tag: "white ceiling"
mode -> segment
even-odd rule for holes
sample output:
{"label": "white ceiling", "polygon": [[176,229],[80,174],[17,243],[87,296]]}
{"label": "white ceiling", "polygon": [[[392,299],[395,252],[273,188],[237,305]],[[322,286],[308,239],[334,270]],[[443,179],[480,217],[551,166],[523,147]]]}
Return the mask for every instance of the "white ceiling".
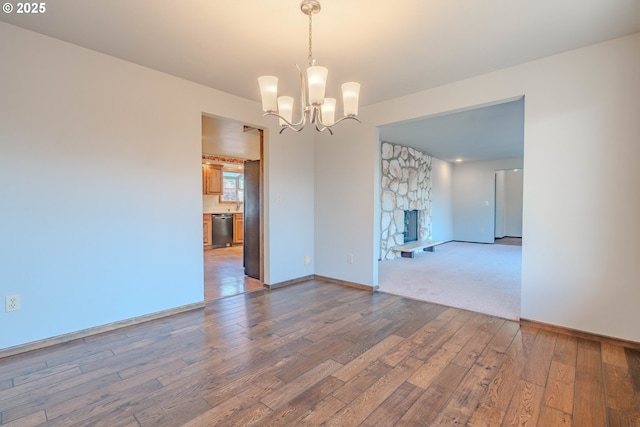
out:
{"label": "white ceiling", "polygon": [[388,142],[397,143],[418,149],[442,160],[454,162],[458,159],[464,162],[499,159],[520,158],[524,157],[524,109],[525,99],[515,101],[417,120],[384,126],[380,128],[380,140]]}
{"label": "white ceiling", "polygon": [[[361,106],[367,105],[640,31],[640,0],[321,0],[323,10],[313,18],[313,38],[314,56],[320,65],[329,67],[327,95],[339,97],[339,84],[352,80],[361,82]],[[299,94],[299,83],[295,64],[307,66],[308,20],[299,10],[299,0],[54,0],[46,3],[45,14],[0,14],[0,20],[256,101],[260,99],[256,77],[266,74],[280,76],[280,93]]]}
{"label": "white ceiling", "polygon": [[245,129],[242,123],[232,120],[202,115],[202,150],[204,154],[211,154],[245,160],[255,160],[260,159],[260,133],[255,129]]}
{"label": "white ceiling", "polygon": [[[320,65],[329,67],[329,92],[339,95],[339,84],[352,79],[362,83],[362,105],[366,105],[580,47],[640,31],[640,0],[321,0],[323,10],[314,17],[314,56]],[[46,3],[47,9],[43,15],[0,13],[0,20],[250,99],[259,100],[256,77],[265,74],[279,75],[282,84],[291,95],[299,94],[296,65],[307,66],[308,18],[299,11],[299,0],[56,0]]]}

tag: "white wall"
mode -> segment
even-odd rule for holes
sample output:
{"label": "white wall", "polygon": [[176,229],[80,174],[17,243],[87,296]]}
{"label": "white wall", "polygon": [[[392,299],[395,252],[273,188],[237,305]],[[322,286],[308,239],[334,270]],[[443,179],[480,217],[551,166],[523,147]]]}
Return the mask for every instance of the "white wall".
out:
{"label": "white wall", "polygon": [[506,210],[505,221],[505,235],[512,237],[522,237],[523,194],[523,176],[524,174],[522,169],[503,171],[505,175],[505,206]]}
{"label": "white wall", "polygon": [[453,164],[436,158],[432,158],[432,169],[431,173],[432,187],[432,201],[431,205],[432,227],[432,240],[449,241],[453,239]]}
{"label": "white wall", "polygon": [[[373,154],[380,150],[374,130],[376,126],[518,98],[525,94],[524,216],[523,224],[522,317],[528,319],[640,342],[640,315],[637,306],[640,299],[640,246],[640,227],[636,224],[640,214],[640,193],[636,188],[640,178],[640,169],[636,164],[640,151],[637,141],[640,130],[640,33],[388,101],[361,109],[362,129],[357,134],[336,132],[332,145],[351,155],[357,146],[363,152],[358,156],[336,161],[342,168],[350,164],[349,175],[358,179],[344,181],[340,194],[352,194],[368,190],[380,177]],[[366,218],[379,211],[375,203],[346,203],[350,216]],[[316,172],[316,189],[327,194],[335,182],[328,166]],[[328,241],[319,242],[316,232],[316,256],[321,257],[337,248]],[[330,231],[336,235],[350,235],[351,223],[335,221]],[[378,263],[371,261],[367,269],[352,278],[358,282],[366,282]],[[329,276],[344,268],[326,264],[322,273]],[[363,226],[356,237],[363,238],[376,232],[373,226],[364,231]],[[367,253],[363,247],[354,256],[366,258]],[[552,171],[565,171],[562,180]]]}
{"label": "white wall", "polygon": [[502,238],[506,236],[513,237],[522,237],[522,218],[523,188],[523,176],[522,169],[515,169],[511,170],[499,170],[495,172],[495,238]]}
{"label": "white wall", "polygon": [[[377,260],[380,254],[379,245],[380,226],[379,209],[374,212],[368,208],[379,205],[380,181],[379,173],[380,163],[380,144],[377,140],[377,131],[373,128],[347,120],[336,128],[333,136],[324,133],[316,135],[315,154],[315,250],[316,258],[315,273],[323,276],[370,286],[377,286]],[[353,254],[353,265],[346,262],[349,254]],[[375,170],[378,175],[376,181],[372,180],[371,173]],[[367,173],[362,173],[363,169],[367,169]]]}
{"label": "white wall", "polygon": [[[202,300],[201,192],[200,161],[202,112],[264,127],[275,122],[260,118],[260,105],[0,22],[0,145],[2,220],[0,224],[0,295],[21,294],[23,310],[0,314],[0,349],[10,346],[178,306]],[[267,129],[265,147],[265,269],[267,284],[301,277],[311,269],[300,261],[299,255],[313,254],[315,274],[377,286],[377,244],[379,240],[379,140],[376,126],[526,96],[524,185],[522,317],[640,342],[638,303],[640,299],[640,227],[636,226],[640,211],[640,170],[635,164],[640,155],[640,121],[640,34],[622,38],[363,108],[361,124],[344,122],[333,137],[280,135]],[[565,178],[559,181],[553,171],[566,170]],[[354,264],[345,263],[348,252],[354,255]],[[273,195],[283,195],[279,206]]]}
{"label": "white wall", "polygon": [[506,236],[506,204],[505,181],[506,180],[504,171],[495,171],[495,223],[494,236],[497,238],[502,238]]}
{"label": "white wall", "polygon": [[640,341],[640,311],[637,306],[640,299],[640,228],[637,223],[640,216],[640,170],[637,166],[640,150],[638,139],[640,132],[640,33],[542,61],[534,71],[537,77],[529,82],[528,92],[542,94],[526,99],[524,201],[523,232],[526,240],[523,249],[522,317],[633,340]]}
{"label": "white wall", "polygon": [[453,166],[453,232],[454,240],[481,243],[493,243],[495,234],[495,170],[510,168],[522,168],[523,159],[507,159],[458,163]]}
{"label": "white wall", "polygon": [[[0,295],[21,294],[22,310],[8,313],[0,310],[0,349],[196,302],[203,301],[202,206],[201,183],[201,115],[205,113],[263,127],[277,123],[262,118],[259,104],[249,101],[0,22],[0,182],[1,217],[0,226]],[[313,267],[288,265],[291,244],[299,252],[313,253],[313,145],[311,140],[295,141],[268,130],[265,149],[266,281],[283,281],[304,275]],[[274,206],[269,189],[285,195],[282,205]]]}
{"label": "white wall", "polygon": [[[310,128],[298,133],[286,131],[276,141],[272,139],[270,152],[266,156],[267,168],[270,178],[268,192],[270,196],[267,202],[269,214],[270,230],[269,262],[270,270],[269,284],[275,284],[314,274],[315,264],[314,241],[314,147],[313,132]],[[304,256],[309,256],[312,264],[304,265]],[[270,118],[276,125],[278,120]]]}

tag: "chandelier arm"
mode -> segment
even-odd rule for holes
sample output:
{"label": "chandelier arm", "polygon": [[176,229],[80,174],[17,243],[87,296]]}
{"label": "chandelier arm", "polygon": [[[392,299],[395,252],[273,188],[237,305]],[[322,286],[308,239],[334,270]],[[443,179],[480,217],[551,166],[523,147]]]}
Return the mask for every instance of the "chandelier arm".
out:
{"label": "chandelier arm", "polygon": [[[319,116],[318,115],[316,122],[316,129],[320,131],[322,131],[326,129],[330,130],[336,125],[345,120],[351,119],[361,123],[361,121],[355,116],[346,116],[339,119],[329,126],[324,124]],[[318,129],[318,123],[322,128],[323,129]],[[333,134],[332,132],[329,133]]]}
{"label": "chandelier arm", "polygon": [[297,128],[291,127],[293,126],[283,125],[280,130],[279,133],[280,134],[282,134],[286,129],[290,129],[294,131],[295,132],[300,132],[303,128],[304,127]]}
{"label": "chandelier arm", "polygon": [[330,126],[332,127],[345,120],[354,120],[358,122],[359,123],[363,123],[355,116],[347,116],[343,117],[334,122],[334,124]]}
{"label": "chandelier arm", "polygon": [[[303,114],[303,115],[301,119],[298,123],[293,124],[277,113],[273,112],[265,112],[262,117],[270,116],[274,116],[280,119],[286,124],[281,126],[284,128],[289,128],[298,132],[303,128],[306,123],[306,115]],[[296,128],[299,127],[299,129]]]}
{"label": "chandelier arm", "polygon": [[330,134],[333,135],[332,127],[323,125],[319,126],[318,123],[315,123],[315,127],[316,131],[322,132],[326,130],[329,131]]}

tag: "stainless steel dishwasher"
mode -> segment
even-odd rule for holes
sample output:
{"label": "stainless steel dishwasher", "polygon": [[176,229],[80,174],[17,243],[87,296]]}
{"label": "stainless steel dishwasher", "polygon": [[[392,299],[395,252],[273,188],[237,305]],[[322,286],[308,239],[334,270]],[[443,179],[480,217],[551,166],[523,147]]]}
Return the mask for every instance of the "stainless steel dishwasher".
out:
{"label": "stainless steel dishwasher", "polygon": [[220,247],[231,246],[233,241],[233,214],[212,214],[212,247]]}

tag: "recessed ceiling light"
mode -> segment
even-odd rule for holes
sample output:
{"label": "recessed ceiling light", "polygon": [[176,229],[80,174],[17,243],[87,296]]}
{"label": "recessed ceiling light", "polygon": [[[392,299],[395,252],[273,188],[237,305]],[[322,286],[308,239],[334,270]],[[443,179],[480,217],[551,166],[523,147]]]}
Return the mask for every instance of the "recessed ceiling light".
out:
{"label": "recessed ceiling light", "polygon": [[456,158],[455,161],[458,162],[462,162],[462,158]]}

